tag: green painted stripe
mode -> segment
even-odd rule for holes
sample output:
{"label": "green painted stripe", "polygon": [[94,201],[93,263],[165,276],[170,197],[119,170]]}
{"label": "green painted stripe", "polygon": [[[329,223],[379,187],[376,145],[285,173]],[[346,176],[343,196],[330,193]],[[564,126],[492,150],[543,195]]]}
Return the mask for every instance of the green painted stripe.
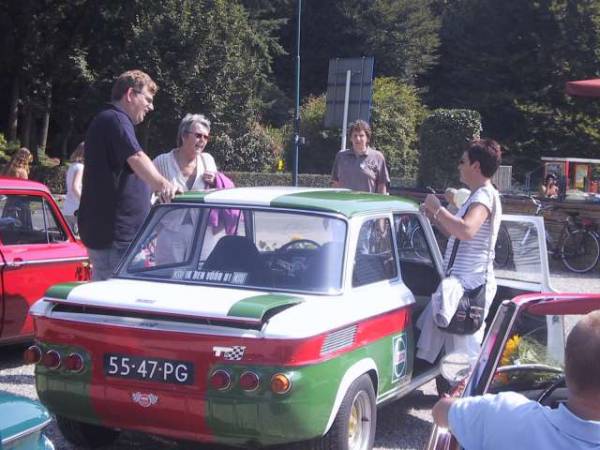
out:
{"label": "green painted stripe", "polygon": [[303,298],[287,295],[267,294],[245,298],[238,302],[231,307],[227,315],[237,317],[249,318],[261,320],[268,311],[285,306],[291,306],[303,302]]}
{"label": "green painted stripe", "polygon": [[214,191],[209,190],[207,191],[189,191],[179,194],[172,199],[172,203],[189,202],[193,202],[204,203],[204,197]]}
{"label": "green painted stripe", "polygon": [[76,287],[86,283],[85,281],[78,281],[76,282],[72,282],[57,284],[52,286],[46,291],[45,296],[50,297],[62,299],[66,299],[71,291]]}
{"label": "green painted stripe", "polygon": [[[320,436],[327,423],[343,376],[349,368],[362,359],[372,358],[377,365],[378,375],[376,392],[380,394],[400,387],[410,382],[413,369],[414,354],[411,350],[414,345],[411,334],[406,331],[392,334],[365,346],[320,363],[301,367],[265,366],[218,364],[213,366],[207,375],[218,369],[230,370],[233,380],[237,380],[245,370],[255,371],[261,381],[260,387],[254,392],[243,392],[236,381],[231,389],[221,392],[209,388],[206,395],[206,420],[214,435],[215,441],[232,445],[242,445],[250,440],[255,440],[262,445],[276,445],[288,442],[309,440]],[[269,388],[271,376],[279,372],[285,373],[292,379],[292,388],[289,393],[281,395],[273,394]],[[394,348],[401,337],[407,345],[405,365],[395,372]]]}
{"label": "green painted stripe", "polygon": [[324,191],[304,192],[277,197],[271,202],[271,206],[285,208],[301,208],[325,211],[336,212],[347,217],[351,217],[356,214],[372,211],[395,209],[406,211],[418,211],[418,204],[411,200],[399,197],[353,191],[341,190],[334,190],[332,191]]}

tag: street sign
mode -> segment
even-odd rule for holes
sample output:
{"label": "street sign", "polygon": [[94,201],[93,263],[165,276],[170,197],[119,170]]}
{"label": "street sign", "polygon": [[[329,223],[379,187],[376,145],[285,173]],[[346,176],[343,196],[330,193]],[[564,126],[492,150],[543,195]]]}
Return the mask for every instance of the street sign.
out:
{"label": "street sign", "polygon": [[[325,127],[332,127],[345,128],[344,123],[352,122],[358,119],[362,119],[369,122],[371,104],[374,57],[359,57],[357,58],[332,58],[329,62],[328,84],[326,100],[327,106],[325,121]],[[344,121],[344,105],[347,97],[347,122]],[[348,93],[345,91],[349,83]]]}

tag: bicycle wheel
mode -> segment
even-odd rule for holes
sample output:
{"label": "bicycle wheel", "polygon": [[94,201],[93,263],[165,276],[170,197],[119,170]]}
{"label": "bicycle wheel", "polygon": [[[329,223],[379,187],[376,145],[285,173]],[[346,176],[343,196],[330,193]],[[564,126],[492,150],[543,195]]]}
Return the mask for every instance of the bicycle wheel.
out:
{"label": "bicycle wheel", "polygon": [[587,230],[580,229],[569,233],[562,242],[561,251],[561,258],[563,263],[566,268],[574,272],[580,273],[584,273],[593,269],[596,265],[600,256],[600,245],[595,235]]}
{"label": "bicycle wheel", "polygon": [[505,225],[501,224],[499,230],[495,247],[494,268],[502,268],[506,267],[509,263],[512,251],[512,248],[510,236]]}
{"label": "bicycle wheel", "polygon": [[429,251],[424,233],[424,231],[420,225],[415,226],[410,235],[410,241],[411,247],[414,252],[416,256],[418,256],[423,259],[430,259]]}

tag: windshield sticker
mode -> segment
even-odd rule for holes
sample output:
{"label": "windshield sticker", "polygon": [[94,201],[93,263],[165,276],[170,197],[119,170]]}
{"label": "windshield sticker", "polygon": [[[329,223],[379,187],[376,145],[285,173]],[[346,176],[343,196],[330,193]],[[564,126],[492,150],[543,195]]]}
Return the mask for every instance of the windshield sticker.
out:
{"label": "windshield sticker", "polygon": [[195,270],[176,270],[173,274],[173,279],[177,280],[194,281],[201,281],[219,283],[242,285],[246,284],[248,273],[246,272],[209,271]]}
{"label": "windshield sticker", "polygon": [[403,332],[399,335],[393,337],[393,367],[392,382],[397,382],[402,378],[406,376],[407,368],[407,350],[406,333]]}

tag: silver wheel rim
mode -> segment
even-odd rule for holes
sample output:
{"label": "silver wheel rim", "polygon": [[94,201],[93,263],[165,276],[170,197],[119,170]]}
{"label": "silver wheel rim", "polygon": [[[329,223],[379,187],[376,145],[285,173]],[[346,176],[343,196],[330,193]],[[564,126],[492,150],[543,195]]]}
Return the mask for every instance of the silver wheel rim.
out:
{"label": "silver wheel rim", "polygon": [[364,391],[359,391],[354,398],[352,404],[349,417],[348,430],[348,450],[366,450],[370,440],[372,413],[372,406],[368,394]]}

